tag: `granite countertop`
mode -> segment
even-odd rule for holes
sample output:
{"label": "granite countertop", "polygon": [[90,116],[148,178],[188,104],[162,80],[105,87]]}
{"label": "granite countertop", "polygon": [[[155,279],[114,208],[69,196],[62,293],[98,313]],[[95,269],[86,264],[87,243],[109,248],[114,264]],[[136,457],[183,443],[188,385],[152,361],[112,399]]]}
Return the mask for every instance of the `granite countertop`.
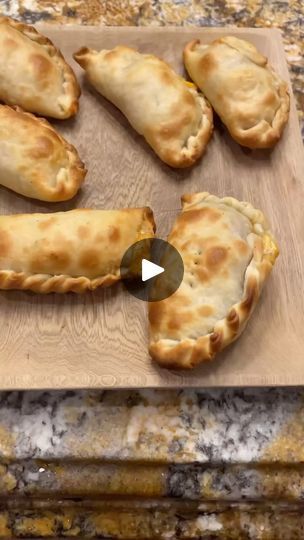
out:
{"label": "granite countertop", "polygon": [[290,389],[187,391],[107,391],[2,393],[0,405],[0,537],[87,536],[124,539],[129,538],[209,538],[270,540],[303,538],[304,463],[304,390]]}
{"label": "granite countertop", "polygon": [[[297,388],[286,389],[183,391],[109,391],[0,393],[0,538],[69,537],[90,537],[126,539],[183,538],[274,540],[303,539],[304,463],[304,390]],[[40,21],[91,24],[130,25],[203,25],[274,26],[281,27],[300,118],[303,123],[303,62],[301,58],[303,15],[301,0],[259,1],[216,0],[204,2],[196,0],[135,0],[127,1],[71,0],[0,0],[0,13],[16,17],[29,23]]]}

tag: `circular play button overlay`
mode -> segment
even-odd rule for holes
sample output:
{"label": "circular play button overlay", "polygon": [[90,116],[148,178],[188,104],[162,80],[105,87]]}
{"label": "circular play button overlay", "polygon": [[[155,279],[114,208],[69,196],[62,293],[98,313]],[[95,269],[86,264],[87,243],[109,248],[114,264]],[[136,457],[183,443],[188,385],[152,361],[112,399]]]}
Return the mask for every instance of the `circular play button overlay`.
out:
{"label": "circular play button overlay", "polygon": [[120,272],[123,283],[129,293],[141,300],[152,302],[160,301],[165,299],[172,295],[179,287],[183,279],[184,271],[184,267],[182,259],[178,251],[172,245],[165,241],[154,238],[149,238],[137,242],[128,248],[121,261]]}

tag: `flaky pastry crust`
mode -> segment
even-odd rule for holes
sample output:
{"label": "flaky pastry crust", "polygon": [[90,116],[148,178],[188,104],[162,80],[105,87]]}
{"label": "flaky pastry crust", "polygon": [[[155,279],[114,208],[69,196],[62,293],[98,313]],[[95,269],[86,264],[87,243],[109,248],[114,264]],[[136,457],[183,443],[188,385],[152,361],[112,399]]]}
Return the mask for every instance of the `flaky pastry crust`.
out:
{"label": "flaky pastry crust", "polygon": [[80,293],[100,287],[110,286],[121,279],[120,270],[121,261],[127,249],[133,244],[143,239],[153,237],[155,228],[153,214],[149,207],[115,210],[102,210],[80,209],[50,214],[23,214],[0,216],[0,289],[12,289],[29,290],[39,293],[48,293],[52,292],[63,293],[70,291]]}
{"label": "flaky pastry crust", "polygon": [[150,356],[163,367],[189,369],[202,362],[211,360],[216,354],[238,338],[244,329],[258,301],[264,283],[278,255],[278,249],[262,212],[254,208],[251,204],[239,201],[231,197],[221,198],[205,192],[192,195],[185,195],[182,199],[182,213],[178,217],[168,238],[169,242],[178,249],[183,259],[185,268],[184,279],[179,289],[169,299],[149,304],[150,336]]}
{"label": "flaky pastry crust", "polygon": [[74,146],[69,143],[44,119],[36,117],[30,113],[25,112],[20,108],[0,105],[0,184],[5,186],[23,195],[45,201],[54,202],[69,200],[76,194],[84,179],[86,170]]}
{"label": "flaky pastry crust", "polygon": [[274,146],[278,141],[288,120],[290,103],[287,83],[282,80],[269,65],[266,57],[260,54],[253,44],[230,35],[216,40],[209,44],[203,44],[198,40],[194,40],[187,44],[184,50],[184,63],[191,78],[198,86],[206,96],[234,139],[241,145],[251,148],[268,148]]}
{"label": "flaky pastry crust", "polygon": [[45,116],[61,119],[69,118],[78,112],[78,101],[80,94],[80,88],[72,68],[68,65],[61,53],[48,38],[39,33],[34,27],[0,15],[0,100],[9,105],[17,105],[30,112]]}
{"label": "flaky pastry crust", "polygon": [[125,46],[118,46],[111,50],[101,50],[100,52],[84,47],[74,54],[75,60],[83,67],[90,82],[97,90],[101,94],[119,108],[127,118],[134,129],[143,136],[161,159],[170,166],[180,168],[191,166],[202,155],[211,136],[213,128],[213,117],[211,108],[203,96],[198,93],[194,85],[186,81],[176,74],[172,68],[154,55],[142,54],[136,50]]}

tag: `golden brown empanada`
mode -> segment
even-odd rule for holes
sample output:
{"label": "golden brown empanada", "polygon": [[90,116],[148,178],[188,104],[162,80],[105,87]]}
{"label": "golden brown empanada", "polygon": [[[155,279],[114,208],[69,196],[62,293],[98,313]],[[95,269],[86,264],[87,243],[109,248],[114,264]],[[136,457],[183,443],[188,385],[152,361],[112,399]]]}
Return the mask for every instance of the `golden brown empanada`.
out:
{"label": "golden brown empanada", "polygon": [[0,184],[5,186],[23,195],[45,201],[63,201],[72,198],[77,192],[85,177],[86,171],[75,148],[56,132],[54,128],[45,120],[16,108],[0,105]]}
{"label": "golden brown empanada", "polygon": [[241,202],[231,197],[219,198],[208,193],[193,194],[182,197],[183,208],[174,225],[168,240],[181,254],[184,264],[184,278],[178,290],[166,300],[149,304],[150,332],[150,354],[160,365],[170,368],[191,368],[203,361],[212,359],[214,355],[235,340],[242,332],[257,302],[266,278],[273,266],[278,253],[278,249],[261,211],[254,209],[249,203]]}
{"label": "golden brown empanada", "polygon": [[74,56],[75,60],[85,69],[88,79],[96,89],[122,111],[136,131],[142,135],[162,160],[172,167],[186,167],[192,165],[203,153],[211,135],[213,127],[212,110],[202,95],[198,93],[195,87],[176,74],[170,66],[153,55],[141,54],[136,50],[123,46],[118,46],[112,50],[103,50],[99,52],[85,48],[80,49]]}
{"label": "golden brown empanada", "polygon": [[234,139],[240,144],[250,148],[265,148],[272,147],[281,137],[284,127],[288,120],[289,108],[289,97],[287,84],[275,73],[267,63],[267,58],[260,54],[253,44],[235,37],[228,36],[216,40],[210,44],[201,44],[199,40],[192,41],[184,48],[184,63],[189,74],[192,79],[204,93]]}
{"label": "golden brown empanada", "polygon": [[[135,209],[104,210],[80,209],[50,214],[27,214],[0,216],[0,289],[28,289],[40,293],[58,292],[62,293],[67,291],[82,292],[88,289],[93,290],[100,286],[108,286],[120,280],[120,263],[125,252],[134,242],[154,236],[154,223],[152,211],[148,208],[133,208]],[[140,249],[137,257],[141,256]]]}
{"label": "golden brown empanada", "polygon": [[68,118],[77,113],[78,109],[78,99],[80,95],[80,89],[75,76],[71,68],[64,59],[60,51],[56,49],[50,40],[36,31],[33,27],[5,17],[0,17],[0,100],[10,105],[17,105],[28,111],[41,115],[61,119]]}

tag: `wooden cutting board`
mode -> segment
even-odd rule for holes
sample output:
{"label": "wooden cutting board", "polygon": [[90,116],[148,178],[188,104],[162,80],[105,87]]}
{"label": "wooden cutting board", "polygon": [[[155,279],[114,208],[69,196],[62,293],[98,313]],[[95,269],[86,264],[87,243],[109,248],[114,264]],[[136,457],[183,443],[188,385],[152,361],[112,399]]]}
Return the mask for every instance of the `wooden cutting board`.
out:
{"label": "wooden cutting board", "polygon": [[78,207],[113,208],[149,205],[154,210],[159,237],[165,238],[180,207],[180,197],[185,192],[209,191],[220,196],[228,195],[249,201],[265,212],[279,241],[281,254],[259,304],[243,336],[213,362],[188,373],[169,372],[152,364],[148,356],[147,304],[131,297],[119,286],[79,296],[74,294],[41,296],[26,292],[0,292],[0,389],[58,388],[151,387],[289,385],[304,384],[304,186],[304,156],[294,101],[292,97],[290,119],[283,138],[273,151],[252,151],[243,149],[232,140],[222,126],[218,126],[205,156],[193,169],[172,170],[158,159],[141,137],[134,132],[120,112],[98,95],[84,82],[82,71],[72,59],[72,53],[83,45],[98,48],[111,48],[118,44],[139,47],[141,51],[155,53],[169,62],[182,74],[182,49],[188,41],[197,37],[206,42],[228,33],[250,40],[266,55],[283,78],[289,80],[280,33],[276,30],[253,29],[159,28],[112,28],[40,25],[39,29],[53,40],[71,63],[81,81],[82,91],[79,114],[72,120],[52,123],[76,146],[88,169],[86,182],[80,194],[69,203],[48,204],[26,199],[1,187],[0,212],[5,213],[61,211]]}

